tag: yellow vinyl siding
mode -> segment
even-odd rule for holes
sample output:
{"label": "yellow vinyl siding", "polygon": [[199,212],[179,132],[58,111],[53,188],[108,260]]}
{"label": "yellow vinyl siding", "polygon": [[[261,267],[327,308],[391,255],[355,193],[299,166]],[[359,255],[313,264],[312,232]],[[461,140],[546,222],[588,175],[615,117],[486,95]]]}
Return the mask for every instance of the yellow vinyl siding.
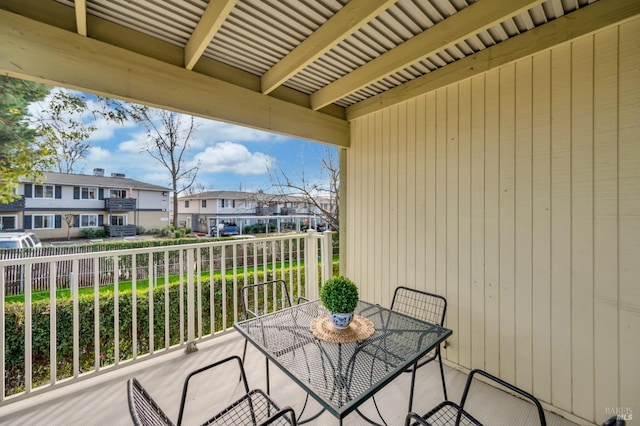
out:
{"label": "yellow vinyl siding", "polygon": [[[619,88],[618,181],[619,195],[618,214],[619,239],[618,243],[619,293],[619,337],[620,405],[635,408],[634,414],[640,410],[640,369],[638,365],[638,353],[640,353],[640,42],[640,20],[635,20],[619,28],[619,50],[622,54],[618,57],[619,69]],[[634,415],[633,422],[637,421]]]}
{"label": "yellow vinyl siding", "polygon": [[445,295],[448,300],[447,326],[455,330],[444,353],[449,363],[465,369],[482,368],[530,391],[554,409],[597,424],[610,415],[606,408],[629,407],[640,411],[640,369],[636,364],[640,345],[640,63],[640,18],[618,25],[351,121],[352,145],[347,155],[347,200],[346,274],[360,284],[364,298],[389,306],[394,286],[402,284]]}

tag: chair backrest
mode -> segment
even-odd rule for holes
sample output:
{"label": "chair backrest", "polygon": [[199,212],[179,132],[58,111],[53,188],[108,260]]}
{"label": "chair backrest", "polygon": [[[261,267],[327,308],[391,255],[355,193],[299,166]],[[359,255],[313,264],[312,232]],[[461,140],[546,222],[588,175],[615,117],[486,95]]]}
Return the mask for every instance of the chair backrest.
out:
{"label": "chair backrest", "polygon": [[391,310],[395,311],[435,324],[444,325],[447,304],[446,299],[442,296],[435,294],[402,286],[398,286],[395,290],[391,306]]}
{"label": "chair backrest", "polygon": [[[224,359],[202,367],[188,374],[184,381],[177,425],[182,425],[183,418],[185,413],[185,408],[187,401],[189,383],[193,377],[209,370],[222,369],[227,372],[233,371],[233,365],[229,364],[235,364],[240,380],[242,383],[244,394],[249,394],[249,388],[243,364],[241,358],[238,356],[234,355]],[[220,377],[213,371],[211,371],[211,377]]]}
{"label": "chair backrest", "polygon": [[263,315],[283,309],[292,305],[285,280],[274,280],[245,286],[241,290],[244,313],[246,319]]}
{"label": "chair backrest", "polygon": [[[538,400],[531,394],[491,374],[479,369],[475,369],[469,373],[462,396],[456,424],[460,421],[460,411],[464,410],[471,413],[474,417],[478,418],[474,411],[464,405],[468,403],[471,386],[475,375],[482,375],[490,382],[496,383],[523,397],[534,405],[537,412],[538,421],[541,426],[546,426],[546,420],[543,408]],[[499,415],[497,406],[492,405],[490,409],[492,415]],[[512,419],[514,423],[511,424],[525,424],[524,419]],[[516,412],[512,406],[508,412]],[[486,401],[484,397],[482,401]]]}
{"label": "chair backrest", "polygon": [[127,389],[129,408],[130,414],[134,424],[138,426],[173,426],[172,422],[142,386],[136,378],[130,378],[127,383]]}

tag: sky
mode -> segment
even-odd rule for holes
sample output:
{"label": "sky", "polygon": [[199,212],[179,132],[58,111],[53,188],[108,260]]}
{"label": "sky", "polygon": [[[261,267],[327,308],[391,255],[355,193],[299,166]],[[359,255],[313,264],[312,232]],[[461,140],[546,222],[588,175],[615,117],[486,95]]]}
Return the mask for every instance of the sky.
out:
{"label": "sky", "polygon": [[[230,190],[279,192],[272,187],[276,170],[281,168],[292,181],[301,182],[303,174],[308,181],[320,181],[324,178],[320,161],[327,149],[333,151],[337,159],[337,149],[326,145],[217,121],[195,118],[196,129],[190,143],[191,148],[184,157],[189,166],[200,164],[196,181],[198,190]],[[88,122],[93,121],[97,129],[89,139],[91,146],[86,160],[76,163],[73,173],[92,174],[95,167],[105,169],[105,177],[114,173],[123,173],[129,178],[170,188],[170,174],[161,164],[142,149],[145,137],[145,130],[143,126],[132,121],[121,124],[100,119],[96,120],[88,115],[82,120]],[[48,104],[46,100],[30,106],[30,113],[35,114]],[[90,95],[84,94],[91,104],[94,98]],[[184,116],[185,124],[190,116]]]}

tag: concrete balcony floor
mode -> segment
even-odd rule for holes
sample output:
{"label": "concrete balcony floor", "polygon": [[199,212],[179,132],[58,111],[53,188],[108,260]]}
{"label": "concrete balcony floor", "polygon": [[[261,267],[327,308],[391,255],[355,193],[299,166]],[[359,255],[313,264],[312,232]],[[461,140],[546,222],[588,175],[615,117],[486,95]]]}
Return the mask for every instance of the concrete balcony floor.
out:
{"label": "concrete balcony floor", "polygon": [[[152,358],[76,383],[36,395],[0,408],[0,424],[24,425],[131,425],[126,393],[126,380],[134,375],[175,423],[177,419],[184,377],[193,370],[233,354],[241,355],[244,341],[237,333],[233,332],[199,344],[197,352],[187,355],[181,350]],[[200,424],[238,396],[228,389],[240,390],[237,374],[218,371],[215,375],[204,373],[191,384],[184,424]],[[475,407],[472,413],[487,413],[488,424],[499,426],[504,425],[525,424],[520,416],[523,411],[528,411],[531,405],[483,383],[475,383],[477,399],[470,401]],[[375,398],[382,414],[388,425],[403,425],[407,410],[410,374],[403,374],[380,391]],[[440,402],[443,396],[436,362],[418,370],[413,410],[422,414]],[[305,400],[305,393],[275,366],[270,365],[271,395],[282,406],[290,404],[299,415]],[[251,388],[265,388],[265,358],[249,345],[245,367]],[[449,399],[459,401],[467,375],[445,366]],[[495,418],[497,402],[507,399],[509,414],[517,417],[509,419]],[[570,426],[576,424],[547,411],[547,423],[551,426]],[[325,412],[309,425],[338,425],[337,419]],[[369,424],[355,412],[344,419],[344,425],[364,425]],[[374,420],[378,419],[374,405],[370,399],[360,409]],[[319,405],[312,400],[305,411],[305,417],[318,411]]]}

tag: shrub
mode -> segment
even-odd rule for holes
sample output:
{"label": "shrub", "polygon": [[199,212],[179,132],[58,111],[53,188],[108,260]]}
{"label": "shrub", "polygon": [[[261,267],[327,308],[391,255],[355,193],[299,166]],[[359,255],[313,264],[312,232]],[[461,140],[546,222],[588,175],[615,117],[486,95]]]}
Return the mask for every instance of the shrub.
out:
{"label": "shrub", "polygon": [[[165,347],[165,288],[163,284],[153,289],[153,318],[149,318],[149,288],[136,290],[136,309],[137,323],[133,323],[132,291],[121,291],[118,296],[119,324],[114,323],[115,296],[113,292],[101,291],[98,303],[99,353],[97,358],[100,367],[115,364],[114,334],[117,326],[119,337],[119,361],[133,358],[133,331],[135,326],[137,337],[135,343],[138,356],[151,352],[152,346],[155,350]],[[242,313],[240,290],[242,286],[283,277],[289,278],[289,267],[275,271],[268,270],[266,278],[263,272],[248,275],[246,282],[239,277],[237,283],[237,297],[233,298],[234,284],[234,274],[226,274],[224,293],[222,276],[216,275],[212,281],[203,275],[201,285],[196,288],[196,301],[201,300],[203,312],[199,312],[196,303],[196,318],[202,317],[202,334],[207,335],[233,327],[234,309]],[[25,340],[25,315],[23,303],[5,303],[5,329],[6,395],[12,395],[24,390],[25,362],[24,344]],[[46,300],[32,302],[32,340],[33,388],[50,382],[50,302]],[[73,298],[61,298],[56,300],[56,334],[57,380],[73,376]],[[80,373],[92,371],[97,368],[95,364],[94,311],[96,307],[93,295],[79,295],[78,299],[79,319],[79,331]],[[182,334],[187,334],[187,308],[183,307],[183,317],[180,321],[180,288],[179,277],[169,284],[169,345],[180,345],[180,323],[184,327]],[[304,295],[304,272],[300,283],[294,272],[292,281],[293,294]],[[226,318],[222,317],[223,292],[226,296]],[[153,321],[153,340],[149,334],[149,320]],[[187,300],[187,286],[183,285],[183,301]],[[215,305],[211,310],[211,300]],[[215,312],[215,316],[211,318],[211,312]]]}
{"label": "shrub", "polygon": [[345,277],[341,276],[329,278],[323,285],[320,290],[320,299],[324,306],[332,313],[350,313],[354,311],[359,299],[358,294],[358,288],[352,281]]}

